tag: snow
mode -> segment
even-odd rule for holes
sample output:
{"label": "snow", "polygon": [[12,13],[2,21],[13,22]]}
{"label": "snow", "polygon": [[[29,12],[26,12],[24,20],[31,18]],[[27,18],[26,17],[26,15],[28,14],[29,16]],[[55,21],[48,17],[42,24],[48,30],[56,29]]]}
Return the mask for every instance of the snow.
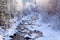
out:
{"label": "snow", "polygon": [[[31,28],[31,26],[26,27],[30,30],[35,31],[33,30],[38,30],[42,32],[44,37],[40,37],[35,39],[36,40],[60,40],[60,32],[52,29],[52,25],[53,26],[51,23],[53,22],[49,23],[45,23],[41,22],[41,20],[36,20],[38,21],[33,21],[33,23],[36,24],[35,27],[33,24],[33,28]],[[24,20],[30,20],[30,16],[34,16],[34,15],[33,11],[32,14],[27,16],[22,19]],[[45,12],[43,12],[43,9],[42,12],[43,14],[42,14],[42,16],[46,17],[47,15],[46,14],[44,15],[43,16],[44,13],[47,13]],[[37,35],[32,34],[33,35],[29,37],[33,38]],[[36,26],[36,25],[42,25],[40,27]],[[42,19],[41,14],[40,16],[37,17],[40,17]],[[48,25],[51,25],[51,27],[48,27]],[[35,13],[39,15],[36,11]],[[40,11],[40,13],[41,13],[41,12]]]}
{"label": "snow", "polygon": [[42,37],[35,40],[60,40],[59,36],[60,38],[60,32],[57,32],[53,30],[52,29],[47,27],[44,25],[40,28],[37,28],[37,30],[39,30],[43,32],[44,37]]}
{"label": "snow", "polygon": [[[34,24],[34,25],[28,25],[26,28],[28,28],[29,30],[34,31],[35,30],[41,31],[43,33],[43,37],[38,37],[38,38],[35,38],[36,36],[39,36],[35,34],[31,34],[31,36],[28,37],[34,38],[35,40],[60,40],[60,31],[57,31],[52,29],[53,26],[52,24],[53,22],[50,22],[50,23],[45,23],[45,22],[42,22],[43,19],[46,20],[45,17],[47,17],[47,12],[41,8],[40,12],[38,12],[40,8],[40,7],[37,8],[37,10],[36,10],[37,12],[34,12],[35,5],[33,3],[26,2],[25,7],[24,7],[27,11],[25,11],[27,13],[27,16],[22,17],[22,19],[19,20],[19,21],[17,21],[18,20],[16,17],[14,19],[11,19],[9,20],[12,24],[11,28],[5,30],[5,32],[4,32],[4,30],[0,29],[0,33],[2,34],[1,30],[4,32],[3,34],[5,33],[4,37],[5,36],[5,40],[10,40],[11,38],[9,36],[13,36],[17,32],[19,31],[16,29],[17,27],[20,23],[22,20],[31,20],[32,24]],[[22,1],[20,0],[21,2],[19,2],[19,0],[16,0],[18,2],[17,4],[19,5],[17,5],[17,8],[19,10],[20,7],[20,3],[23,6],[23,4]],[[39,1],[41,2],[41,4],[43,3],[43,4],[45,4],[45,2],[49,2],[46,0],[47,1],[41,0],[41,1],[40,0],[36,0],[37,1],[37,4]],[[0,35],[0,40],[3,40],[3,36],[2,35]],[[48,27],[48,25],[51,25],[51,27]],[[31,19],[36,19],[36,20],[31,20]],[[32,8],[33,8],[33,11],[32,11]],[[36,16],[37,16],[37,19],[36,19]],[[35,17],[35,18],[32,18],[32,17]],[[25,35],[25,36],[28,36],[28,35]],[[48,20],[47,22],[50,21]],[[53,17],[56,18],[56,17]],[[25,23],[28,24],[28,23]],[[43,5],[43,6],[45,6]],[[28,11],[30,11],[28,12]],[[31,27],[31,26],[33,26]],[[38,10],[38,11],[37,11]],[[30,13],[30,14],[29,14]],[[55,21],[54,21],[55,22]],[[15,23],[14,23],[15,22]],[[32,28],[33,27],[33,28]],[[25,30],[26,31],[26,30]]]}
{"label": "snow", "polygon": [[1,34],[0,36],[0,40],[3,40],[3,36]]}
{"label": "snow", "polygon": [[[28,29],[34,31],[34,30],[38,30],[42,32],[44,37],[40,37],[35,39],[36,40],[60,40],[60,32],[57,32],[51,29],[53,28],[49,27],[48,26],[47,28],[48,24],[43,23],[39,20],[38,19],[36,23],[34,20],[34,24],[42,25],[39,27],[35,25],[36,26],[32,26],[35,28],[28,27]],[[15,32],[16,34],[16,28],[15,30],[16,26],[20,23],[18,22],[15,24],[13,24],[12,28],[8,29],[8,35],[10,36],[14,34]],[[36,35],[34,34],[33,33],[31,37],[30,35],[31,38],[35,38]],[[25,20],[27,18],[25,17],[21,19]],[[30,15],[26,16],[29,17]],[[33,15],[31,15],[31,16],[32,16]],[[39,15],[39,17],[40,17],[40,16]]]}
{"label": "snow", "polygon": [[[54,26],[50,24],[52,23],[49,23],[49,24],[41,22],[41,20],[34,21],[34,25],[35,23],[36,25],[34,26],[33,24],[33,28],[30,27],[32,26],[27,27],[28,29],[33,31],[36,30],[41,31],[42,32],[44,37],[40,37],[35,39],[36,40],[60,40],[60,32],[58,31],[53,30],[52,27],[48,27],[48,25],[49,25]],[[31,34],[33,35],[29,37],[33,38],[37,35],[33,34]],[[42,25],[40,27],[36,26],[38,24],[38,25]],[[29,17],[25,17],[25,19],[27,20],[29,19],[26,19],[27,18]],[[39,17],[40,17],[40,16],[39,15]]]}

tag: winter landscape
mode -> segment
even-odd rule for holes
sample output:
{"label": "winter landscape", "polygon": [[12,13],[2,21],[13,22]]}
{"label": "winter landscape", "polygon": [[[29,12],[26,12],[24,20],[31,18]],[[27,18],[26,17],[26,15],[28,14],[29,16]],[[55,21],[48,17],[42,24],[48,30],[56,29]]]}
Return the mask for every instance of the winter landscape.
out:
{"label": "winter landscape", "polygon": [[60,40],[60,0],[0,0],[0,40]]}

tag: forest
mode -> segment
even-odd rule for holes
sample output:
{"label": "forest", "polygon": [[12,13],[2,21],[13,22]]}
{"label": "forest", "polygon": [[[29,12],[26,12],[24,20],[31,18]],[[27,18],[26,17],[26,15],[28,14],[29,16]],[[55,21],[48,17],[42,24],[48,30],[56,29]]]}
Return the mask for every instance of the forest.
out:
{"label": "forest", "polygon": [[60,35],[60,0],[0,0],[0,40],[60,40],[60,37],[59,39]]}

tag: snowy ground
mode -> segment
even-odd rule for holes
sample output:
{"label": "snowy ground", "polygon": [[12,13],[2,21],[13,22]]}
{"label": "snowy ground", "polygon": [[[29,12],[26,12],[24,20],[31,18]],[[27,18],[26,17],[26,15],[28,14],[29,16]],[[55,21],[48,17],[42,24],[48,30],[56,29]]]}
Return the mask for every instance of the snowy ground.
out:
{"label": "snowy ground", "polygon": [[[19,19],[19,21],[17,21],[18,19],[16,18],[10,20],[10,22],[12,22],[12,27],[10,29],[7,29],[5,31],[3,29],[4,33],[0,33],[4,35],[5,38],[5,40],[10,40],[10,37],[9,36],[13,36],[15,33],[19,31],[16,29],[17,27],[20,23],[22,20],[31,20],[31,21],[29,21],[29,23],[32,22],[31,24],[33,24],[33,25],[29,25],[25,27],[28,28],[29,30],[34,31],[34,30],[41,31],[43,33],[43,37],[40,37],[39,34],[37,35],[36,34],[31,34],[31,36],[28,36],[36,40],[60,40],[60,31],[57,31],[52,28],[53,25],[51,23],[53,23],[51,22],[51,23],[44,23],[44,22],[42,22],[43,15],[44,17],[47,16],[47,15],[44,14],[44,13],[46,13],[45,11],[42,10],[40,12],[38,12],[39,10],[38,11],[36,10],[37,12],[34,12],[34,10],[32,10],[32,7],[34,9],[35,5],[31,3],[31,4],[29,2],[26,3],[24,8],[27,10],[24,12],[29,13],[25,16],[23,15],[22,19]],[[2,38],[4,37],[0,36],[0,40],[3,40]],[[38,38],[35,38],[36,36],[39,36]],[[26,22],[25,24],[29,24]],[[41,14],[43,14],[42,16]],[[15,23],[13,21],[15,21]],[[0,29],[1,31],[2,29]],[[31,26],[33,26],[31,27]],[[29,0],[28,0],[29,1]],[[39,9],[39,8],[38,8]],[[30,14],[29,14],[30,13]],[[45,16],[44,15],[45,15]],[[45,19],[46,20],[46,19]],[[24,30],[25,31],[25,30]],[[26,35],[25,35],[26,36]]]}
{"label": "snowy ground", "polygon": [[[33,17],[36,16],[36,14],[38,19],[34,21],[32,20],[33,24],[35,24],[35,25],[32,25],[32,27],[30,26],[27,27],[28,29],[31,30],[31,31],[38,30],[38,31],[41,31],[43,33],[43,37],[38,37],[38,38],[36,38],[35,40],[60,40],[59,36],[60,37],[60,32],[59,31],[54,30],[52,28],[53,25],[51,25],[51,23],[44,23],[44,22],[43,23],[41,19],[42,19],[42,16],[44,16],[45,17],[46,15],[44,13],[46,13],[46,12],[44,12],[41,10],[42,12],[39,13],[39,12],[33,12],[33,11],[31,11],[31,7],[29,3],[25,4],[25,6],[27,6],[28,9],[29,9],[30,13],[29,15],[25,16],[20,20],[21,21],[21,20],[31,20],[31,17]],[[15,26],[17,26],[20,23],[17,21],[16,25],[14,24],[14,26],[12,27],[12,29],[15,27],[16,28]],[[29,37],[34,38],[36,35],[33,34]],[[40,13],[42,14],[43,13],[44,15],[40,15]],[[13,32],[15,29],[12,31],[11,32],[13,33]],[[26,11],[28,14],[29,12]],[[34,18],[32,18],[33,20]],[[34,27],[32,28],[32,27]],[[28,4],[28,5],[27,4]],[[31,4],[32,5],[32,4]],[[44,15],[45,15],[45,16]],[[36,17],[35,18],[36,18]],[[26,23],[27,24],[27,23]]]}
{"label": "snowy ground", "polygon": [[[32,21],[33,22],[33,24],[35,24],[35,25],[32,25],[32,27],[31,26],[28,26],[27,28],[32,31],[36,30],[41,31],[43,33],[43,37],[39,37],[35,39],[35,37],[36,35],[33,34],[29,37],[34,38],[35,40],[60,40],[60,32],[59,31],[56,31],[52,29],[51,25],[52,26],[51,23],[47,24],[47,23],[43,23],[43,22],[41,22],[41,15],[37,14],[38,15],[38,20],[35,21]],[[11,28],[7,30],[7,32],[6,32],[7,34],[6,35],[9,35],[10,37],[12,35],[18,31],[16,29],[19,24],[19,22],[21,22],[21,20],[30,20],[31,19],[30,17],[32,17],[35,16],[35,14],[32,14],[24,17],[20,20],[20,21],[16,21],[16,23],[14,23]],[[7,37],[5,37],[6,39],[5,40],[9,40],[10,38],[7,36]],[[32,27],[34,27],[32,28]],[[16,20],[16,19],[15,20]],[[27,23],[26,23],[27,24]],[[8,39],[7,39],[8,38]]]}
{"label": "snowy ground", "polygon": [[[34,30],[38,30],[42,32],[44,37],[40,37],[35,39],[36,40],[60,40],[60,32],[52,29],[52,26],[50,22],[49,24],[41,22],[40,18],[39,20],[38,20],[32,23],[37,24],[34,26],[32,27],[34,28],[29,27],[27,28],[33,31]],[[29,36],[33,38],[36,36],[32,35],[33,36]],[[38,25],[41,25],[39,26],[35,26]],[[24,18],[26,19],[28,17]],[[40,17],[42,16],[37,16]],[[29,19],[27,19],[27,20],[28,20]]]}
{"label": "snowy ground", "polygon": [[42,31],[44,36],[45,37],[42,37],[35,40],[60,40],[60,37],[59,39],[60,35],[60,32],[58,31],[51,30],[53,29],[50,27],[48,27],[48,24],[44,24],[39,28],[35,28],[38,30]]}

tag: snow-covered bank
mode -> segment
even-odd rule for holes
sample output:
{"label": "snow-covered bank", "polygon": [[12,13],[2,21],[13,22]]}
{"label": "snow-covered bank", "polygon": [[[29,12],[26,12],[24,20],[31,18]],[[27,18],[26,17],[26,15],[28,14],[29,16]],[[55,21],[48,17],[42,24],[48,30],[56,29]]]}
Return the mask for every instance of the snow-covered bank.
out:
{"label": "snow-covered bank", "polygon": [[[51,9],[47,9],[51,7],[48,7],[49,5],[48,5],[49,4],[49,0],[46,0],[44,1],[44,0],[34,0],[33,2],[32,0],[26,0],[26,1],[22,1],[22,0],[12,0],[12,4],[10,5],[11,6],[11,15],[9,15],[14,17],[9,19],[8,21],[6,21],[6,24],[10,24],[10,25],[8,25],[9,28],[4,29],[0,28],[0,33],[1,35],[0,35],[0,40],[9,40],[13,38],[10,38],[10,36],[14,36],[15,33],[17,32],[18,33],[20,34],[20,36],[23,36],[25,38],[25,37],[30,37],[32,40],[34,39],[34,40],[60,40],[59,36],[60,37],[60,31],[57,30],[60,30],[60,14],[59,13],[55,14],[56,11],[54,13],[53,10],[51,11]],[[47,4],[45,4],[46,2]],[[52,6],[50,5],[50,6]],[[48,12],[48,11],[50,11]],[[8,22],[8,21],[10,21]],[[49,12],[50,12],[50,13]],[[51,12],[52,12],[52,13]],[[51,13],[51,14],[50,13]],[[7,26],[6,26],[7,27]],[[20,39],[19,40],[20,40]]]}
{"label": "snow-covered bank", "polygon": [[[35,39],[36,34],[35,35],[33,34],[31,36],[28,37],[34,38],[35,40],[60,40],[59,36],[60,37],[60,32],[56,30],[54,30],[52,27],[54,26],[51,23],[44,23],[44,22],[41,22],[41,20],[40,19],[35,21],[33,21],[33,24],[35,24],[35,25],[32,25],[32,27],[30,25],[27,27],[29,30],[34,31],[34,30],[41,31],[43,33],[43,37],[39,37]],[[31,15],[30,17],[29,16],[24,18],[24,21],[26,19],[26,20],[30,20],[30,18],[31,16],[33,17],[33,16],[35,16],[35,15]],[[38,17],[42,17],[38,14],[39,16]],[[35,17],[36,18],[36,17]],[[29,18],[29,19],[28,18]],[[33,28],[32,28],[33,27]]]}

